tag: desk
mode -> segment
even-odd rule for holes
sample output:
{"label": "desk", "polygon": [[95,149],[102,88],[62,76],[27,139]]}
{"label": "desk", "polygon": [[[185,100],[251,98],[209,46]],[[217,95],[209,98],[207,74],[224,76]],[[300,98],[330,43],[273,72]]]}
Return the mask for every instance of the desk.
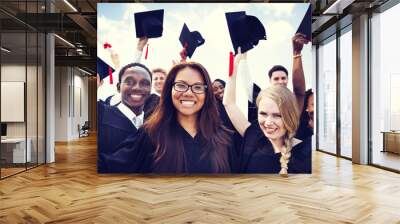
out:
{"label": "desk", "polygon": [[383,133],[383,152],[390,152],[398,154],[400,154],[400,131],[384,131],[380,133]]}
{"label": "desk", "polygon": [[[2,158],[6,160],[6,162],[13,163],[20,163],[31,162],[31,145],[32,143],[30,138],[28,138],[25,142],[25,138],[7,138],[5,139],[1,139],[1,154]],[[26,141],[28,143],[26,149],[26,153],[25,151],[25,147]]]}

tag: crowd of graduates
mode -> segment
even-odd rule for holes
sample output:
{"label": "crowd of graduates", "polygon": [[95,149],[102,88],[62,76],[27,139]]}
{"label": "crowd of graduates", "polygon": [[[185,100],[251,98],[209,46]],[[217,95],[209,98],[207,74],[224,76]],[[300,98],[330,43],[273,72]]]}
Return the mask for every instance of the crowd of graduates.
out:
{"label": "crowd of graduates", "polygon": [[[98,100],[98,172],[103,173],[230,173],[278,173],[285,177],[290,173],[311,173],[311,138],[313,134],[313,94],[310,88],[306,92],[301,53],[304,45],[311,41],[311,16],[309,8],[299,28],[292,40],[293,56],[292,78],[293,92],[286,87],[290,79],[288,70],[280,65],[273,66],[264,76],[270,81],[270,87],[264,88],[252,84],[248,105],[248,114],[243,114],[236,102],[236,80],[238,76],[249,76],[247,68],[247,52],[257,45],[258,41],[266,39],[265,30],[258,19],[243,12],[225,13],[235,53],[232,57],[226,81],[219,79],[212,81],[208,70],[199,62],[190,61],[195,49],[205,42],[199,31],[191,31],[185,23],[179,38],[183,48],[180,61],[173,63],[172,67],[167,69],[157,68],[151,70],[139,61],[149,38],[159,38],[162,34],[163,10],[149,11],[135,14],[136,31],[138,42],[135,56],[137,60],[120,68],[117,52],[110,51],[113,63],[118,75],[117,91],[120,93],[117,100],[112,100],[112,95],[104,101]],[[98,64],[98,79],[101,86],[102,79],[110,74],[111,67],[99,59]]]}

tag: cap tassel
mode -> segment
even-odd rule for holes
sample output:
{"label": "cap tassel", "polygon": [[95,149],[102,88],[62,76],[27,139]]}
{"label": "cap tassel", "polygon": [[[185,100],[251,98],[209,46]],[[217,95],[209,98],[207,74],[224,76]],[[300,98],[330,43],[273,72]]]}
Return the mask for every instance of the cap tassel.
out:
{"label": "cap tassel", "polygon": [[146,45],[145,59],[146,61],[148,57],[148,50],[149,44]]}
{"label": "cap tassel", "polygon": [[229,57],[229,77],[231,77],[233,73],[233,69],[234,65],[233,66],[234,62],[233,64],[234,59],[233,52],[230,52]]}
{"label": "cap tassel", "polygon": [[113,83],[113,78],[112,74],[113,72],[111,67],[108,67],[109,78],[111,86]]}
{"label": "cap tassel", "polygon": [[111,48],[112,48],[111,44],[110,44],[106,42],[103,44],[104,49]]}
{"label": "cap tassel", "polygon": [[[113,84],[113,80],[112,73],[113,72],[111,67],[108,67],[108,73],[111,86]],[[111,50],[112,47],[111,44],[110,44],[106,42],[103,44],[104,49],[108,50],[110,53],[110,54],[112,53]]]}

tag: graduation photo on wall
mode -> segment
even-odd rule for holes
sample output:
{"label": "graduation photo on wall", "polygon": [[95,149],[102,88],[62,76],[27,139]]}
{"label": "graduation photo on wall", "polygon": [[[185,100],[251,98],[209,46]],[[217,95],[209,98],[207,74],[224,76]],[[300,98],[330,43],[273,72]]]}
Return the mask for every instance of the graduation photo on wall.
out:
{"label": "graduation photo on wall", "polygon": [[98,88],[97,92],[98,150],[97,164],[99,173],[207,174],[252,173],[262,173],[286,176],[311,173],[312,145],[314,122],[314,100],[312,88],[311,25],[311,5],[306,3],[97,3],[97,70]]}

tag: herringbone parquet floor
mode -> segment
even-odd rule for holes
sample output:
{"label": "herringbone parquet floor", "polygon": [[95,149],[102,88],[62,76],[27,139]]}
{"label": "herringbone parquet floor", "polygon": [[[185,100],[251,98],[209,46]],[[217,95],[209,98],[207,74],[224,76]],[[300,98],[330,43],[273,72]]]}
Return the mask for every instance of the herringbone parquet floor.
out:
{"label": "herringbone parquet floor", "polygon": [[79,141],[56,145],[56,163],[40,167],[7,179],[0,181],[0,223],[212,223],[384,223],[400,223],[400,175],[368,166],[353,165],[351,162],[318,152],[313,153],[313,175],[297,175],[284,178],[273,175],[181,176],[100,175],[96,173],[96,141],[93,136]]}

